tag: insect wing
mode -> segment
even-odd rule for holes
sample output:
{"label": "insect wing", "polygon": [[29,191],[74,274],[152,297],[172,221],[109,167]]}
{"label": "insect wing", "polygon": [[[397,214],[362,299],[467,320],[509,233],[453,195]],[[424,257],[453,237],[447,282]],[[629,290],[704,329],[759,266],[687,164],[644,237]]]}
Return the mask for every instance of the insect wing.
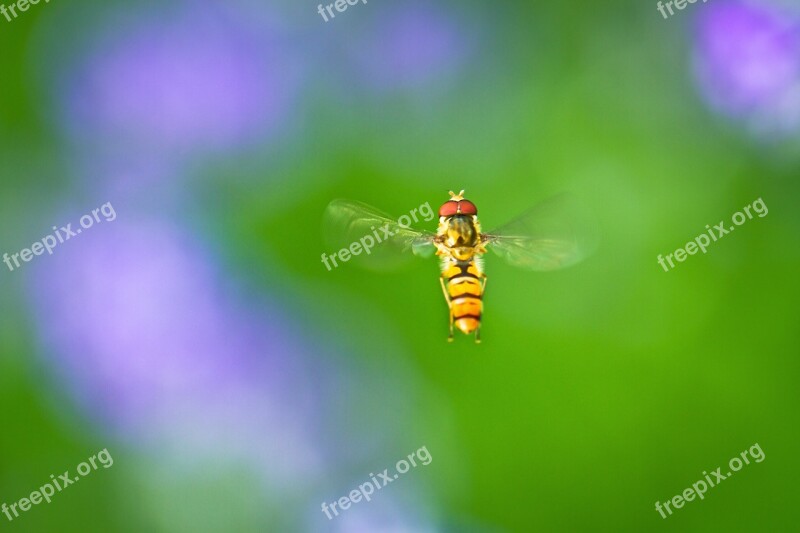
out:
{"label": "insect wing", "polygon": [[497,230],[482,235],[482,242],[511,265],[533,271],[549,271],[567,267],[576,264],[592,253],[596,247],[597,240],[593,225],[584,208],[573,197],[566,195],[559,195],[536,206]]}
{"label": "insect wing", "polygon": [[399,266],[406,262],[412,254],[424,257],[430,257],[435,250],[433,243],[434,233],[415,230],[398,224],[397,219],[369,205],[356,201],[339,199],[331,202],[326,208],[323,223],[323,232],[326,244],[334,250],[347,249],[354,255],[363,255],[362,264],[377,269],[387,269]]}

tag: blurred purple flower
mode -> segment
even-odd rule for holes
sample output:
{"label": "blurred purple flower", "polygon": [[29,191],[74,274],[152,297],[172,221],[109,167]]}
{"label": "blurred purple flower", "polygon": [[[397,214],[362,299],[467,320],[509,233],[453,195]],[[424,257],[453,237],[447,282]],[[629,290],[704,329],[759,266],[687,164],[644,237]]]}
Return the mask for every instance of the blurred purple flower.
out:
{"label": "blurred purple flower", "polygon": [[[277,305],[255,306],[234,298],[211,257],[177,227],[160,219],[143,219],[115,205],[119,219],[105,221],[58,246],[52,256],[41,256],[30,272],[29,282],[37,331],[42,341],[45,364],[84,413],[107,432],[151,459],[146,483],[181,483],[208,474],[210,467],[234,476],[245,471],[241,479],[266,490],[265,500],[286,509],[287,521],[305,523],[308,517],[297,507],[312,497],[318,510],[321,484],[347,467],[348,451],[365,449],[363,434],[347,430],[349,418],[374,400],[377,383],[387,388],[376,372],[360,375],[345,366],[329,367],[337,353],[327,353],[328,360],[312,359],[315,347]],[[390,528],[418,531],[431,530],[424,505],[399,489],[382,496],[382,501],[343,517],[338,524],[347,531],[365,531]],[[392,417],[384,417],[360,431],[391,435],[408,416],[395,407]],[[201,511],[218,520],[227,504],[241,506],[238,494],[220,494],[220,507]],[[380,405],[392,406],[400,397],[408,404],[408,393],[395,386],[385,389]],[[255,516],[264,503],[256,497],[248,499],[248,512]],[[408,491],[416,494],[414,479],[404,480]],[[328,521],[315,515],[314,523],[323,524]],[[396,367],[388,375],[402,376]]]}
{"label": "blurred purple flower", "polygon": [[117,220],[104,223],[59,246],[52,257],[43,257],[33,273],[36,315],[53,366],[82,408],[129,443],[166,449],[172,447],[185,456],[208,453],[246,458],[274,483],[283,483],[299,475],[311,480],[320,467],[320,454],[313,434],[315,406],[319,404],[301,366],[311,349],[291,333],[294,326],[275,308],[253,313],[226,298],[217,273],[206,256],[169,224],[142,221],[134,226]]}
{"label": "blurred purple flower", "polygon": [[466,33],[450,10],[444,12],[430,4],[411,1],[406,3],[384,5],[372,19],[372,23],[367,32],[358,39],[353,51],[366,82],[380,89],[414,88],[459,72],[468,57],[468,45]]}
{"label": "blurred purple flower", "polygon": [[695,50],[696,74],[705,97],[713,108],[729,116],[746,118],[761,130],[783,130],[795,128],[800,122],[800,17],[769,4],[734,1],[709,5],[701,14],[698,23]]}
{"label": "blurred purple flower", "polygon": [[406,488],[393,487],[391,496],[380,494],[376,495],[369,502],[362,500],[352,505],[347,509],[338,511],[338,515],[329,520],[324,513],[317,517],[315,512],[319,509],[319,503],[314,501],[308,507],[315,510],[314,519],[305,529],[311,532],[358,533],[384,532],[389,533],[433,533],[440,530],[437,526],[429,508],[431,504],[420,497],[421,487],[408,483]]}
{"label": "blurred purple flower", "polygon": [[227,149],[276,132],[286,123],[293,103],[298,81],[297,62],[290,57],[285,46],[277,35],[261,35],[242,21],[242,16],[205,4],[202,9],[190,6],[131,16],[135,20],[104,39],[96,38],[86,61],[72,74],[67,105],[67,126],[77,133],[101,140],[165,151],[191,149]]}

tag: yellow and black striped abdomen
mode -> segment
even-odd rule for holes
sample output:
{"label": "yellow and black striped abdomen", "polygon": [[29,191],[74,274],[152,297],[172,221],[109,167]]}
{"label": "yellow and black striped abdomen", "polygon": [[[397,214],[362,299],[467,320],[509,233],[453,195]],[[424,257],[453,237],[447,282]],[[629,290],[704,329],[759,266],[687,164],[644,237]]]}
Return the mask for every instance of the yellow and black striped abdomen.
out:
{"label": "yellow and black striped abdomen", "polygon": [[482,311],[482,274],[473,261],[466,263],[452,263],[444,270],[443,275],[447,280],[447,286],[453,318],[456,327],[467,335],[479,327]]}

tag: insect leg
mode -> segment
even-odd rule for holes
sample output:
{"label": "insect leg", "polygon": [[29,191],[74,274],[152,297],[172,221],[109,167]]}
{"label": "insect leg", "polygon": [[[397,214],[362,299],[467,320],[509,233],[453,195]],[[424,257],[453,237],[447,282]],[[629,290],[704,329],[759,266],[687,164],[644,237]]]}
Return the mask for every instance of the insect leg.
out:
{"label": "insect leg", "polygon": [[452,308],[451,299],[447,291],[446,285],[443,276],[440,276],[440,284],[447,304],[449,309],[449,331],[448,342],[452,342],[454,335],[454,320]]}
{"label": "insect leg", "polygon": [[450,311],[449,336],[448,337],[448,342],[453,342],[454,338],[454,319],[452,309]]}
{"label": "insect leg", "polygon": [[443,293],[445,299],[448,306],[449,308],[451,305],[451,300],[446,288],[445,281],[443,276],[440,276],[440,283]]}
{"label": "insect leg", "polygon": [[[485,289],[488,277],[484,274],[482,274],[482,287],[481,289],[482,297],[485,293]],[[481,342],[480,335],[480,325],[476,328],[475,337],[475,343],[479,343]]]}

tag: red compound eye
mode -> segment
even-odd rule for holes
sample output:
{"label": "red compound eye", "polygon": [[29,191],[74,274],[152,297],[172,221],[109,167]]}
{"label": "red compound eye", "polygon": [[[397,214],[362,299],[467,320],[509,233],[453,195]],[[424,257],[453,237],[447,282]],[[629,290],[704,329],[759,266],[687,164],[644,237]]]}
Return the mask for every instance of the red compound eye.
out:
{"label": "red compound eye", "polygon": [[466,215],[477,215],[477,209],[475,205],[471,202],[467,200],[463,200],[459,202],[460,209],[460,213]]}
{"label": "red compound eye", "polygon": [[458,211],[459,206],[459,202],[450,200],[446,202],[440,207],[439,212],[439,217],[448,217],[456,215]]}

